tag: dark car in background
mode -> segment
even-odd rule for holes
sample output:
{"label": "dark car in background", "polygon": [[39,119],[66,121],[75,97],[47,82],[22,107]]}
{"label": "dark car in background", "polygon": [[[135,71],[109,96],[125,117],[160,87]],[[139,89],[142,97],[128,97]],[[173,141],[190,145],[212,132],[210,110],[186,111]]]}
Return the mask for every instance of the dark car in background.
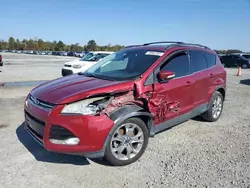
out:
{"label": "dark car in background", "polygon": [[220,56],[220,58],[221,62],[224,67],[236,67],[241,66],[243,68],[250,68],[250,60],[247,59],[243,56],[236,54],[238,55],[234,54],[228,54],[226,55]]}
{"label": "dark car in background", "polygon": [[250,61],[250,54],[242,54],[240,55]]}
{"label": "dark car in background", "polygon": [[0,55],[0,66],[3,66],[2,55]]}

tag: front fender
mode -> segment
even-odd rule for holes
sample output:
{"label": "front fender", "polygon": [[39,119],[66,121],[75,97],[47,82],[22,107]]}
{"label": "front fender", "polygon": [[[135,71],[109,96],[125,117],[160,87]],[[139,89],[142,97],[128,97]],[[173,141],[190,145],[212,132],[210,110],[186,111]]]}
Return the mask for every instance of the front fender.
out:
{"label": "front fender", "polygon": [[153,116],[150,112],[146,112],[143,108],[137,105],[126,105],[124,106],[119,108],[110,114],[110,119],[113,120],[115,125],[118,124],[118,125],[125,120],[131,117],[140,116],[147,116],[151,118],[153,118]]}

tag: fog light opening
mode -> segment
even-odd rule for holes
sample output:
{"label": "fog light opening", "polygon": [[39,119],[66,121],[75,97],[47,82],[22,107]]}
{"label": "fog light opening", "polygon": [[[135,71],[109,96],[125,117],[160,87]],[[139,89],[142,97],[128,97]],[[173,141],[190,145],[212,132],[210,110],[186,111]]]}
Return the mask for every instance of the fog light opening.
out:
{"label": "fog light opening", "polygon": [[80,141],[80,139],[76,137],[72,138],[69,138],[65,140],[50,139],[51,143],[56,144],[71,145],[77,145]]}

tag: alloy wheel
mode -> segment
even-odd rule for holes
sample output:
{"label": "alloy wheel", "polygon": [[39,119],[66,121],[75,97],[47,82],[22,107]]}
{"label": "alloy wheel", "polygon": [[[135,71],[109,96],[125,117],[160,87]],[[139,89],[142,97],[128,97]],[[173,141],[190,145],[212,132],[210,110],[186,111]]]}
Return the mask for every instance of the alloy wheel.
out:
{"label": "alloy wheel", "polygon": [[120,160],[128,160],[134,158],[141,150],[143,146],[144,140],[144,135],[142,129],[137,125],[133,123],[126,123],[124,124],[123,124],[116,130],[111,139],[110,145],[111,151],[114,157]]}
{"label": "alloy wheel", "polygon": [[215,118],[219,117],[222,111],[222,102],[223,102],[221,97],[219,96],[217,96],[214,101],[213,103],[212,110],[212,114],[213,118]]}

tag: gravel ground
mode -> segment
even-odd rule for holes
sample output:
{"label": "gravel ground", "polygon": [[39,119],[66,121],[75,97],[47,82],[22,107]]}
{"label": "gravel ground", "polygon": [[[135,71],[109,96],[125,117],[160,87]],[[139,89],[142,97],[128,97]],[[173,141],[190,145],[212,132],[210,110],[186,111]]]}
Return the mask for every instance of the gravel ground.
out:
{"label": "gravel ground", "polygon": [[[213,188],[222,187],[235,187],[250,188],[250,115],[250,70],[243,70],[243,75],[239,77],[235,76],[236,69],[228,69],[228,89],[223,114],[220,120],[214,123],[203,122],[197,118],[189,121],[157,135],[150,140],[147,150],[138,162],[124,167],[111,167],[98,160],[94,161],[80,157],[51,153],[47,152],[32,140],[23,129],[22,125],[23,119],[23,104],[26,96],[33,87],[0,87],[0,112],[1,116],[0,123],[0,167],[0,187],[25,187],[29,186],[42,187],[118,187],[138,187],[142,188],[155,187],[173,188],[192,187],[209,187]],[[46,80],[60,77],[60,70],[63,63],[69,59],[64,57],[53,57],[4,54],[5,61],[11,64],[4,67],[0,73],[0,82],[7,81],[34,80]]]}
{"label": "gravel ground", "polygon": [[2,71],[0,75],[0,82],[26,81],[43,80],[47,80],[54,79],[61,76],[61,70],[64,63],[68,61],[71,61],[78,58],[72,57],[57,56],[35,55],[25,54],[5,53],[1,53],[3,57],[4,66],[0,67],[0,71]]}

